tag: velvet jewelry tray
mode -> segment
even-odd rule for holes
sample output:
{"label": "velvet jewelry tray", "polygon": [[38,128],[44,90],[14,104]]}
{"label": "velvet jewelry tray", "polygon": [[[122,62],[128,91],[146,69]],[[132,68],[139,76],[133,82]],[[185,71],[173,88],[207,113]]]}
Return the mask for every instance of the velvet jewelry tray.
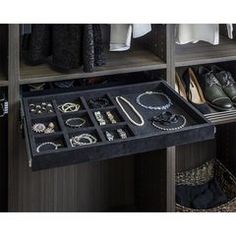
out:
{"label": "velvet jewelry tray", "polygon": [[[86,162],[104,160],[109,159],[166,148],[172,146],[187,144],[214,138],[215,131],[215,127],[204,118],[194,107],[190,105],[182,98],[164,81],[157,81],[144,83],[78,91],[74,92],[53,94],[28,97],[23,97],[22,104],[22,119],[24,123],[24,127],[27,151],[29,159],[29,166],[34,170],[38,170],[63,166],[76,164]],[[167,110],[174,113],[185,116],[187,122],[184,128],[172,131],[162,131],[154,127],[150,120],[159,111],[149,110],[136,103],[136,97],[146,91],[156,91],[165,93],[171,100],[173,105]],[[130,101],[132,104],[144,118],[145,124],[140,127],[131,123],[115,100],[115,96],[122,96]],[[97,140],[96,144],[72,147],[70,140],[71,136],[83,134],[84,133],[92,134]],[[45,114],[35,114],[30,112],[29,105],[43,103],[52,103],[53,112]],[[106,125],[100,126],[94,115],[95,111],[99,111],[105,116],[107,111],[111,111],[118,123],[114,124],[106,122]],[[42,123],[47,125],[52,121],[55,126],[55,132],[50,134],[40,134],[36,133],[32,130],[32,126],[37,123]],[[81,104],[79,111],[75,112],[63,113],[58,109],[58,106],[67,102],[72,102]],[[98,109],[94,109],[89,106],[88,100],[91,98],[98,98],[105,97],[109,102],[106,107]],[[64,122],[68,119],[78,117],[83,118],[86,122],[85,126],[78,128],[72,128],[67,126]],[[37,147],[43,142],[51,142],[61,144],[57,150],[45,150],[37,152]],[[127,139],[121,139],[118,135],[116,130],[121,128],[127,135]],[[112,141],[108,141],[105,134],[107,131],[114,134],[115,139]],[[135,121],[137,118],[123,102],[122,104]],[[148,99],[148,95],[145,102],[154,102]]]}

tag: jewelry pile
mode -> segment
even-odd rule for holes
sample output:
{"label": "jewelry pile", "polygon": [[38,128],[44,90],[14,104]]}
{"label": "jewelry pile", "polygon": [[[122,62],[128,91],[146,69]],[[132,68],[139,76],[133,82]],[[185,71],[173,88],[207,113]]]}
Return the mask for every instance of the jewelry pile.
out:
{"label": "jewelry pile", "polygon": [[76,136],[71,137],[70,139],[70,143],[72,147],[80,146],[89,145],[97,143],[97,138],[92,135],[87,133],[83,133],[83,134]]}
{"label": "jewelry pile", "polygon": [[75,112],[79,111],[81,106],[79,105],[81,104],[79,104],[68,102],[69,103],[65,103],[61,105],[60,105],[57,107],[62,113]]}
{"label": "jewelry pile", "polygon": [[50,103],[43,102],[39,104],[32,104],[34,103],[29,104],[29,108],[31,113],[38,114],[53,113],[53,105],[49,102]]}
{"label": "jewelry pile", "polygon": [[36,133],[39,133],[50,134],[55,132],[55,124],[52,122],[50,122],[46,128],[46,125],[42,123],[37,123],[32,126],[32,130]]}

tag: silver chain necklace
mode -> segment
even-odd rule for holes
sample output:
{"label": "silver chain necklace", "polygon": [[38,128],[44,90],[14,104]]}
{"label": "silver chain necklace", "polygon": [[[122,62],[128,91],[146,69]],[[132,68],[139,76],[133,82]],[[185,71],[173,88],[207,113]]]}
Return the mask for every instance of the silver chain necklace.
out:
{"label": "silver chain necklace", "polygon": [[[171,100],[165,93],[152,91],[147,91],[137,96],[136,101],[138,104],[146,109],[155,110],[165,110],[169,109],[172,104]],[[160,106],[149,106],[142,103],[141,102],[141,98],[147,95],[156,95],[160,96],[165,97],[165,98],[167,101],[168,102],[164,105]]]}

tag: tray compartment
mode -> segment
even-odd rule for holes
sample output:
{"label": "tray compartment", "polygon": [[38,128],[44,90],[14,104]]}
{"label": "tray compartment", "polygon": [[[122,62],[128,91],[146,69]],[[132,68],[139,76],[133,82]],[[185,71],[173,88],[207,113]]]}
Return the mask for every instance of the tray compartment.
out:
{"label": "tray compartment", "polygon": [[[45,136],[40,135],[40,137],[36,137],[34,138],[36,150],[35,148],[34,153],[37,153],[39,155],[43,153],[50,153],[58,151],[61,149],[63,149],[67,148],[67,145],[64,137],[63,134],[52,134],[50,135],[45,137]],[[37,152],[37,147],[43,143],[48,143],[46,142],[51,142],[56,144],[59,145],[57,150],[54,150],[50,148],[47,148],[47,146],[40,148],[43,151]]]}
{"label": "tray compartment", "polygon": [[102,128],[102,131],[105,137],[106,137],[106,141],[111,142],[111,141],[108,140],[106,136],[106,131],[107,131],[113,135],[114,136],[114,140],[112,142],[115,141],[121,141],[122,139],[119,134],[117,130],[120,129],[121,129],[126,133],[127,137],[126,139],[130,139],[128,138],[133,137],[135,136],[133,132],[128,125],[121,125],[117,124],[119,125],[115,125],[107,127]]}
{"label": "tray compartment", "polygon": [[[26,125],[26,137],[28,145],[27,149],[32,170],[37,170],[69,165],[85,162],[92,161],[104,160],[145,152],[161,149],[171,146],[182,145],[214,138],[215,127],[202,116],[192,105],[188,103],[175,92],[166,82],[160,81],[151,82],[95,89],[75,91],[68,93],[53,94],[49,95],[23,98],[23,104],[24,118]],[[151,123],[150,118],[158,114],[158,111],[149,110],[142,107],[136,103],[137,96],[146,91],[160,91],[169,96],[173,104],[169,109],[171,112],[183,115],[187,118],[186,126],[180,130],[170,131],[162,131],[155,128]],[[39,137],[32,134],[32,128],[31,121],[37,118],[29,113],[28,103],[34,101],[51,101],[55,110],[53,117],[50,113],[46,118],[57,118],[60,131],[54,134],[41,136]],[[128,119],[115,100],[115,96],[122,96],[129,100],[144,118],[145,122],[144,126],[139,127],[132,124]],[[109,124],[100,127],[93,114],[94,110],[100,110],[103,114],[106,110],[115,111],[120,122],[113,124]],[[70,142],[71,135],[78,135],[83,133],[89,133],[96,136],[98,142],[90,145],[71,147]],[[68,128],[64,122],[67,118],[76,116],[84,115],[89,121],[89,125],[80,129]],[[39,143],[48,140],[57,141],[58,139],[62,141],[63,146],[55,151],[36,153],[36,148]],[[82,110],[78,112],[70,113],[62,113],[55,108],[59,103],[72,102],[77,100],[80,99]],[[86,101],[90,98],[106,96],[110,99],[110,107],[99,109],[90,109]],[[106,138],[104,131],[115,131],[120,127],[124,128],[128,134],[128,139],[116,139],[110,143]]]}
{"label": "tray compartment", "polygon": [[[109,94],[103,94],[99,96],[94,95],[96,96],[93,95],[95,94],[88,94],[85,99],[89,109],[97,109],[95,110],[99,109],[108,108],[114,106],[114,105],[109,96],[107,95]],[[91,98],[93,101],[93,99],[97,100],[95,99],[99,99],[102,98],[103,100],[103,98],[107,100],[108,104],[106,106],[100,107],[94,107],[93,103],[91,103]]]}
{"label": "tray compartment", "polygon": [[[93,127],[94,125],[90,118],[88,112],[84,111],[81,112],[77,112],[66,114],[67,113],[63,114],[62,113],[62,117],[64,125],[68,131],[69,132],[76,130],[80,130],[85,129],[85,130],[89,127]],[[74,118],[80,118],[85,120],[85,123],[80,127],[71,127],[66,124],[66,122],[68,119],[72,119]],[[74,124],[79,124],[75,121],[76,122],[71,121],[70,123],[73,125]]]}
{"label": "tray compartment", "polygon": [[48,117],[36,118],[32,119],[30,123],[32,128],[31,129],[31,130],[33,134],[33,135],[37,136],[38,135],[50,135],[51,133],[38,133],[34,131],[33,132],[33,128],[32,130],[34,124],[41,123],[45,125],[47,128],[51,122],[54,124],[54,131],[53,133],[56,133],[61,131],[62,130],[58,122],[58,120],[56,116],[50,116]]}
{"label": "tray compartment", "polygon": [[[79,148],[84,146],[88,146],[95,145],[98,143],[102,142],[103,139],[100,136],[97,130],[93,128],[89,128],[91,129],[87,129],[82,131],[77,131],[71,132],[68,134],[69,138],[70,148]],[[96,138],[96,143],[85,145],[83,145],[79,146],[81,145],[72,146],[71,140],[70,139],[76,136],[82,135],[83,134],[89,134]],[[85,142],[86,140],[84,139],[81,141]]]}
{"label": "tray compartment", "polygon": [[[27,103],[27,113],[28,113],[33,117],[38,117],[51,116],[55,115],[55,108],[53,104],[53,100],[45,98],[41,97],[43,98],[36,98],[30,99]],[[46,106],[43,104],[47,104]],[[41,111],[41,113],[38,112]],[[49,106],[50,104],[50,108]],[[33,111],[34,110],[36,111]]]}
{"label": "tray compartment", "polygon": [[[65,96],[56,96],[55,102],[56,108],[56,109],[60,111],[60,113],[64,114],[65,113],[61,111],[58,107],[61,106],[66,103],[72,103],[79,104],[80,106],[79,111],[81,111],[85,110],[85,106],[83,102],[82,101],[81,97],[78,95],[72,94],[74,95],[69,96],[63,95]],[[64,112],[67,113],[74,113],[73,111],[71,112]],[[75,112],[77,112],[76,110]]]}
{"label": "tray compartment", "polygon": [[[122,116],[120,114],[116,108],[111,108],[113,109],[105,109],[101,110],[97,109],[91,111],[93,114],[95,120],[98,125],[99,126],[114,125],[121,122],[124,122],[124,120]],[[100,112],[102,116],[105,121],[106,124],[104,125],[100,125],[96,118],[95,113],[96,112],[100,111],[98,112]],[[107,112],[110,112],[113,116],[116,122],[117,123],[112,123],[110,119],[108,117]]]}

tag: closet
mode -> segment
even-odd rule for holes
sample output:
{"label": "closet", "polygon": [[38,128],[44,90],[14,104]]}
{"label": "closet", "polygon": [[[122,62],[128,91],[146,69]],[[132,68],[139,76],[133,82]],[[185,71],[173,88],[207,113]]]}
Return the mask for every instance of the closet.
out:
{"label": "closet", "polygon": [[[21,42],[20,25],[0,25],[0,48],[1,52],[0,89],[4,88],[8,95],[9,107],[8,118],[0,119],[0,145],[1,191],[0,202],[2,211],[166,211],[170,212],[175,211],[175,176],[177,172],[198,166],[206,161],[217,157],[236,175],[236,164],[234,160],[235,110],[215,114],[207,118],[216,126],[216,133],[215,138],[211,140],[178,146],[174,146],[112,159],[65,166],[36,171],[32,171],[29,165],[25,133],[25,127],[22,121],[22,110],[21,99],[29,84],[44,83],[49,84],[56,81],[70,80],[75,79],[79,90],[85,85],[86,89],[91,89],[85,82],[92,78],[101,78],[107,81],[105,86],[127,85],[139,82],[147,82],[165,80],[170,86],[174,87],[176,69],[180,74],[188,66],[218,63],[229,69],[236,78],[235,62],[236,58],[236,41],[227,38],[224,26],[221,27],[222,40],[219,45],[213,46],[207,43],[202,43],[182,45],[176,45],[174,36],[175,30],[175,25],[167,24],[158,24],[152,25],[152,32],[140,38],[135,39],[130,50],[125,52],[106,52],[106,65],[95,68],[94,72],[86,73],[81,69],[73,70],[68,73],[59,73],[46,64],[31,66],[25,63],[21,54]],[[46,92],[50,93],[50,86]]]}

